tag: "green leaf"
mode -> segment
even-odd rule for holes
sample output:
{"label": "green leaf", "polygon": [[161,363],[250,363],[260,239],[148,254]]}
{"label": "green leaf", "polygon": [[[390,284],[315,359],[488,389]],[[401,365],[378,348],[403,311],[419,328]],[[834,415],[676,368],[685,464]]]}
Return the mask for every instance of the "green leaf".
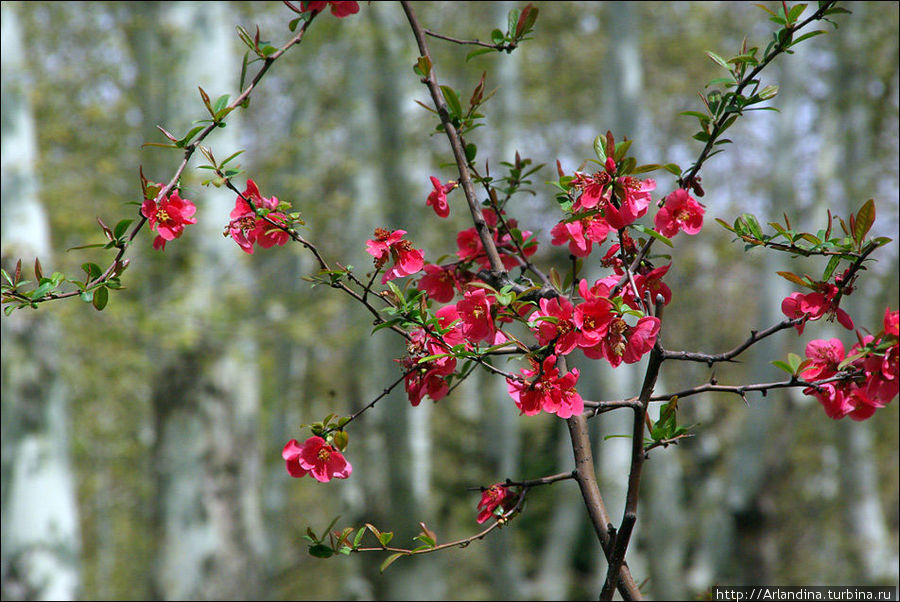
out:
{"label": "green leaf", "polygon": [[668,163],[663,166],[665,170],[673,174],[673,175],[680,176],[682,172],[681,167],[676,164],[672,163]]}
{"label": "green leaf", "polygon": [[87,303],[91,303],[93,301],[94,291],[85,291],[80,294],[80,296],[81,300]]}
{"label": "green leaf", "polygon": [[601,163],[605,163],[606,158],[605,147],[605,137],[599,134],[595,139],[593,145],[594,151],[598,159]]}
{"label": "green leaf", "polygon": [[653,237],[670,247],[673,247],[673,243],[669,238],[654,230],[646,226],[639,224],[631,224],[632,228],[641,232],[645,234]]}
{"label": "green leaf", "polygon": [[67,249],[67,251],[75,250],[79,250],[83,249],[92,248],[104,247],[106,243],[97,243],[93,244],[82,245],[73,247]]}
{"label": "green leaf", "polygon": [[328,558],[334,555],[334,551],[328,546],[324,544],[317,544],[309,547],[308,551],[310,555],[319,558]]}
{"label": "green leaf", "polygon": [[792,7],[789,11],[787,18],[789,23],[794,23],[807,7],[807,4],[799,4]]}
{"label": "green leaf", "polygon": [[116,224],[114,228],[114,237],[117,239],[121,238],[127,230],[128,226],[134,221],[131,219],[123,219]]}
{"label": "green leaf", "polygon": [[476,56],[493,52],[497,51],[493,48],[487,48],[481,47],[483,48],[478,48],[468,53],[465,60],[467,62],[472,58]]}
{"label": "green leaf", "polygon": [[93,296],[92,303],[96,310],[101,311],[105,308],[108,302],[108,290],[105,286],[100,286],[96,291]]}
{"label": "green leaf", "polygon": [[799,367],[803,360],[796,354],[792,353],[788,353],[788,363],[792,370],[792,374],[796,374]]}
{"label": "green leaf", "polygon": [[873,199],[869,199],[860,209],[856,216],[853,234],[853,238],[858,244],[862,243],[866,235],[869,231],[875,219],[875,207]]}
{"label": "green leaf", "polygon": [[828,281],[840,262],[841,257],[836,255],[831,257],[823,273],[822,281]]}
{"label": "green leaf", "polygon": [[394,553],[386,558],[384,562],[380,566],[380,572],[382,573],[395,561],[400,557],[406,555],[405,553]]}
{"label": "green leaf", "polygon": [[393,532],[379,532],[377,536],[379,541],[381,545],[386,547],[393,537]]}
{"label": "green leaf", "polygon": [[763,234],[759,223],[754,215],[746,213],[742,214],[742,219],[749,229],[750,232],[756,239],[761,240],[763,239]]}
{"label": "green leaf", "polygon": [[353,543],[353,549],[358,548],[364,535],[366,531],[366,527],[361,527],[357,532],[354,538]]}
{"label": "green leaf", "polygon": [[731,68],[727,62],[721,57],[715,53],[711,51],[707,51],[706,53],[708,57],[722,67],[730,72]]}
{"label": "green leaf", "polygon": [[81,267],[86,273],[88,277],[88,281],[98,278],[102,275],[102,270],[97,264],[89,262],[85,262]]}
{"label": "green leaf", "polygon": [[465,151],[466,157],[469,162],[473,162],[477,154],[477,146],[473,143],[468,143],[465,147]]}
{"label": "green leaf", "polygon": [[794,375],[794,371],[789,364],[782,360],[775,360],[770,362],[772,364],[789,374]]}
{"label": "green leaf", "polygon": [[715,221],[719,223],[722,227],[732,232],[736,232],[735,228],[733,227],[723,220],[719,218],[715,218]]}
{"label": "green leaf", "polygon": [[440,87],[451,114],[451,116],[460,117],[462,116],[462,108],[457,93],[450,87],[442,84]]}

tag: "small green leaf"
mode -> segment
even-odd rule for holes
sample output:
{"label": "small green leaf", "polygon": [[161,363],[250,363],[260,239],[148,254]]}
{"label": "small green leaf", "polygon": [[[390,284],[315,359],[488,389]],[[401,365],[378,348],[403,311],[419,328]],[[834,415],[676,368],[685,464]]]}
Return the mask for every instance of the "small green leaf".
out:
{"label": "small green leaf", "polygon": [[787,373],[793,375],[794,371],[789,364],[782,360],[775,360],[770,363],[781,369]]}
{"label": "small green leaf", "polygon": [[393,532],[380,532],[377,537],[381,545],[386,547],[393,537]]}
{"label": "small green leaf", "polygon": [[108,302],[108,291],[106,287],[102,286],[96,290],[93,296],[92,303],[96,310],[101,311],[105,308]]}
{"label": "small green leaf", "polygon": [[869,199],[860,209],[856,215],[853,231],[853,239],[860,245],[866,236],[875,220],[875,207],[873,199]]}
{"label": "small green leaf", "polygon": [[631,224],[632,228],[641,232],[645,234],[653,237],[670,247],[673,247],[673,243],[669,238],[654,230],[646,226],[639,224]]}
{"label": "small green leaf", "polygon": [[467,62],[472,58],[476,56],[493,52],[497,51],[493,48],[483,48],[483,47],[474,50],[468,53],[465,60]]}
{"label": "small green leaf", "polygon": [[711,51],[707,51],[706,53],[708,57],[722,67],[730,72],[731,69],[727,62],[721,57],[715,53]]}
{"label": "small green leaf", "polygon": [[357,532],[354,538],[353,543],[353,547],[354,549],[358,548],[364,535],[366,531],[365,527],[361,527]]}
{"label": "small green leaf", "polygon": [[835,255],[831,257],[823,273],[822,281],[828,281],[840,262],[840,256]]}
{"label": "small green leaf", "polygon": [[324,559],[330,557],[334,555],[334,551],[328,546],[324,544],[317,544],[308,547],[309,554],[315,557]]}
{"label": "small green leaf", "polygon": [[382,563],[380,567],[380,572],[382,573],[395,561],[400,557],[407,554],[401,553],[394,553],[386,558]]}

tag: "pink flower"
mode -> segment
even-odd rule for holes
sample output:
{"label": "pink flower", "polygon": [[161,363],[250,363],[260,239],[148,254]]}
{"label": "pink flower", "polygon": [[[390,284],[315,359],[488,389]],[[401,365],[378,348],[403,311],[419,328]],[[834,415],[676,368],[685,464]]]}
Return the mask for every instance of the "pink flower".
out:
{"label": "pink flower", "polygon": [[[425,357],[447,352],[446,348],[422,329],[417,329],[411,333],[410,341],[407,346],[408,357],[396,361],[400,363],[406,373],[404,377],[406,391],[412,405],[417,406],[426,395],[434,401],[438,401],[447,395],[449,388],[446,378],[456,370],[456,359],[450,355],[423,362],[419,360]],[[443,337],[447,344],[451,344],[452,335],[449,333]]]}
{"label": "pink flower", "polygon": [[576,324],[573,320],[574,309],[572,304],[566,297],[556,297],[552,299],[541,298],[539,302],[539,309],[531,314],[529,321],[536,324],[536,336],[541,345],[547,345],[553,342],[556,353],[565,355],[574,350],[578,339],[578,334],[576,330]]}
{"label": "pink flower", "polygon": [[164,198],[158,205],[154,200],[148,199],[143,202],[141,212],[149,221],[151,230],[156,230],[158,234],[153,243],[153,247],[158,250],[164,250],[166,242],[177,238],[182,235],[185,225],[196,223],[196,219],[192,217],[196,211],[195,205],[189,200],[181,199],[177,192],[172,192],[168,198]]}
{"label": "pink flower", "polygon": [[597,172],[592,177],[579,172],[575,172],[572,187],[577,191],[581,192],[573,206],[573,210],[587,209],[591,209],[598,206],[601,202],[605,203],[610,198],[610,185],[613,179],[605,172]]}
{"label": "pink flower", "polygon": [[611,320],[607,333],[594,347],[584,347],[584,355],[592,359],[605,358],[614,368],[623,362],[629,364],[638,362],[642,357],[653,348],[660,328],[660,320],[655,317],[646,316],[639,319],[635,326],[630,326],[620,317],[615,317]]}
{"label": "pink flower", "polygon": [[437,177],[431,176],[430,178],[434,189],[429,195],[425,204],[432,206],[438,216],[442,218],[448,217],[449,213],[449,206],[447,202],[447,194],[457,186],[457,182],[450,181],[442,185]]}
{"label": "pink flower", "polygon": [[626,176],[617,179],[616,188],[620,193],[621,198],[617,207],[611,199],[605,203],[604,215],[610,227],[616,230],[620,230],[631,224],[646,213],[651,200],[650,192],[656,188],[655,180],[651,179],[642,181],[630,176]]}
{"label": "pink flower", "polygon": [[895,311],[891,312],[889,308],[886,307],[884,319],[884,331],[886,335],[890,335],[896,337],[900,336],[900,311]]}
{"label": "pink flower", "polygon": [[477,516],[477,521],[479,524],[483,523],[493,516],[495,510],[499,507],[503,510],[511,509],[514,505],[516,500],[511,494],[507,486],[503,484],[498,483],[482,491],[482,496],[477,508],[479,512]]}
{"label": "pink flower", "polygon": [[445,303],[451,301],[455,295],[457,290],[456,278],[454,276],[454,267],[447,268],[432,264],[426,264],[424,267],[425,275],[418,281],[417,288],[427,293],[429,297],[440,303]]}
{"label": "pink flower", "polygon": [[610,227],[600,215],[595,215],[584,217],[576,221],[561,221],[550,231],[553,236],[552,244],[558,246],[568,243],[570,252],[577,257],[584,257],[590,254],[592,243],[602,243],[607,237]]}
{"label": "pink flower", "polygon": [[602,338],[607,335],[610,323],[613,319],[612,304],[608,299],[601,297],[593,297],[587,301],[575,307],[574,322],[580,332],[577,341],[578,347],[592,347],[598,344]]}
{"label": "pink flower", "polygon": [[291,237],[288,233],[258,216],[245,199],[249,199],[257,209],[265,209],[269,211],[267,217],[276,223],[285,224],[287,219],[284,214],[274,211],[280,203],[276,197],[266,198],[262,197],[255,182],[248,178],[245,191],[236,198],[235,206],[230,215],[231,220],[226,227],[226,236],[230,236],[247,254],[252,254],[254,243],[263,248],[270,248],[275,245],[283,246]]}
{"label": "pink flower", "polygon": [[352,466],[347,462],[342,453],[330,445],[322,437],[314,436],[307,439],[301,447],[296,439],[292,439],[284,446],[282,455],[286,463],[287,470],[291,476],[298,478],[310,474],[317,480],[321,482],[327,482],[334,478],[344,479],[349,477],[352,471]]}
{"label": "pink flower", "polygon": [[495,330],[491,310],[493,303],[483,288],[470,288],[464,293],[464,297],[456,305],[456,309],[462,322],[462,332],[468,342],[477,343],[482,340],[492,338]]}
{"label": "pink flower", "polygon": [[[898,393],[898,344],[896,338],[886,334],[884,339],[866,336],[850,350],[850,357],[860,356],[844,368],[846,378],[806,388],[802,392],[818,399],[828,416],[834,419],[840,419],[847,416],[855,420],[864,420],[873,415],[875,410],[886,406]],[[816,382],[831,379],[839,374],[838,367],[845,359],[844,347],[839,339],[813,340],[806,346],[806,354],[812,365],[799,374],[805,381]],[[888,343],[889,347],[884,350],[884,343]],[[883,349],[883,355],[876,350]]]}
{"label": "pink flower", "polygon": [[301,12],[311,11],[317,13],[323,10],[329,5],[331,6],[331,11],[334,16],[341,18],[357,13],[359,10],[358,2],[354,0],[314,0],[310,1],[305,1],[301,2]]}
{"label": "pink flower", "polygon": [[795,326],[801,335],[806,321],[815,321],[827,314],[831,315],[831,319],[836,317],[838,322],[847,329],[853,329],[853,322],[849,315],[835,304],[838,288],[831,284],[820,282],[816,286],[825,292],[816,291],[805,294],[797,292],[791,294],[782,301],[782,312],[790,319],[804,318],[805,319]]}
{"label": "pink flower", "polygon": [[411,275],[423,269],[424,263],[424,258],[422,250],[414,249],[411,242],[402,238],[407,232],[403,230],[397,230],[390,232],[382,228],[377,228],[374,233],[374,239],[368,240],[366,252],[374,257],[374,263],[377,269],[381,269],[391,257],[395,261],[390,269],[384,273],[381,281],[384,285],[390,280],[400,277]]}
{"label": "pink flower", "polygon": [[701,231],[703,223],[704,207],[689,195],[686,190],[679,188],[666,197],[664,206],[658,211],[654,219],[656,230],[668,238],[675,236],[680,229],[689,235],[695,235]]}
{"label": "pink flower", "polygon": [[542,411],[556,414],[562,418],[568,418],[575,414],[583,413],[584,405],[583,400],[574,388],[579,376],[579,371],[575,368],[561,377],[556,366],[557,357],[551,354],[539,365],[532,359],[532,370],[524,369],[520,371],[521,379],[507,378],[508,392],[523,415],[534,415]]}

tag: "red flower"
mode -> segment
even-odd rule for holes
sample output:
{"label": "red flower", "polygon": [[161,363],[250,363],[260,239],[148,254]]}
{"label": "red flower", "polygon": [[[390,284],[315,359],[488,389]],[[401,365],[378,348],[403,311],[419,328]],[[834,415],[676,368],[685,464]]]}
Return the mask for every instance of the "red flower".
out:
{"label": "red flower", "polygon": [[556,414],[562,418],[568,418],[583,411],[584,407],[583,400],[574,388],[579,376],[579,371],[575,368],[560,378],[556,363],[557,357],[551,354],[539,365],[532,361],[533,370],[524,369],[520,371],[521,379],[507,379],[508,391],[521,412],[526,415],[534,415],[542,411]]}
{"label": "red flower", "polygon": [[806,321],[816,321],[828,313],[832,319],[836,317],[838,322],[847,329],[853,329],[853,322],[849,315],[835,304],[838,288],[831,284],[820,282],[816,287],[826,292],[815,292],[804,294],[797,292],[791,294],[782,301],[782,312],[790,319],[803,318],[805,319],[795,326],[801,335]]}
{"label": "red flower", "polygon": [[445,268],[434,264],[426,264],[424,267],[425,275],[418,281],[417,288],[427,293],[429,297],[441,303],[445,303],[451,301],[455,295],[457,290],[457,283],[454,274],[454,267]]}
{"label": "red flower", "polygon": [[[859,356],[842,369],[850,376],[846,379],[819,384],[802,390],[806,394],[816,397],[823,406],[827,415],[835,420],[848,416],[854,420],[864,420],[873,415],[876,409],[885,407],[900,391],[898,384],[898,338],[886,330],[877,337],[866,336],[850,350],[850,357]],[[828,340],[813,340],[806,346],[806,356],[813,364],[799,374],[805,381],[814,382],[828,379],[839,374],[838,366],[845,360],[844,347],[840,340],[835,338]]]}
{"label": "red flower", "polygon": [[164,198],[158,205],[154,200],[148,199],[143,202],[141,212],[149,221],[151,230],[156,230],[158,234],[153,243],[153,247],[158,250],[164,250],[166,242],[177,238],[182,235],[185,225],[196,223],[196,219],[192,217],[196,211],[195,205],[189,200],[181,199],[177,192],[172,192],[168,198]]}
{"label": "red flower", "polygon": [[430,178],[434,189],[429,195],[425,204],[432,206],[438,216],[444,218],[448,217],[449,213],[449,206],[447,202],[447,194],[457,186],[456,182],[452,181],[442,185],[437,177],[431,176]]}
{"label": "red flower", "polygon": [[613,367],[617,367],[623,361],[628,364],[635,363],[644,355],[652,349],[660,328],[660,320],[655,317],[646,316],[639,319],[635,326],[630,326],[620,317],[614,317],[610,322],[607,334],[595,346],[584,348],[584,355],[592,359],[606,358]]}
{"label": "red flower", "polygon": [[426,334],[424,330],[419,329],[411,333],[411,339],[407,346],[408,356],[399,361],[406,372],[404,379],[409,400],[413,406],[417,406],[426,395],[434,401],[438,401],[448,394],[449,389],[446,377],[453,373],[456,367],[456,359],[451,356],[442,357],[420,363],[420,359],[428,356],[446,352],[445,348],[438,344],[437,340]]}
{"label": "red flower", "polygon": [[311,11],[317,13],[323,10],[330,4],[332,14],[338,18],[342,18],[352,14],[356,14],[359,10],[358,2],[354,0],[315,0],[311,1],[305,1],[301,2],[301,12]]}
{"label": "red flower", "polygon": [[664,206],[658,211],[654,219],[656,230],[665,236],[670,238],[677,234],[679,230],[683,230],[686,234],[694,235],[700,232],[703,223],[704,207],[689,195],[686,190],[679,188],[666,197]]}
{"label": "red flower", "polygon": [[470,288],[464,293],[464,297],[456,305],[456,309],[462,322],[462,331],[466,340],[473,343],[477,343],[482,340],[492,338],[495,330],[491,310],[493,303],[492,299],[488,297],[484,288]]}
{"label": "red flower", "polygon": [[424,258],[422,250],[414,249],[411,242],[402,238],[407,232],[403,230],[397,230],[390,232],[382,228],[376,228],[373,239],[367,241],[367,252],[374,257],[374,262],[377,269],[381,269],[389,259],[393,257],[394,263],[390,269],[383,274],[382,284],[399,277],[407,276],[422,270],[424,265]]}
{"label": "red flower", "polygon": [[226,228],[226,236],[230,235],[245,252],[252,255],[254,243],[263,248],[269,248],[275,245],[283,246],[291,238],[288,233],[258,216],[245,199],[249,199],[257,209],[264,209],[269,210],[267,217],[276,223],[285,224],[287,219],[284,214],[274,211],[279,206],[279,201],[276,197],[266,198],[262,197],[253,179],[248,179],[245,191],[237,197],[234,209],[230,213],[231,220]]}
{"label": "red flower", "polygon": [[541,298],[539,302],[540,308],[532,313],[528,320],[536,325],[536,337],[541,345],[547,345],[554,341],[555,352],[564,355],[574,350],[578,337],[576,329],[576,324],[573,320],[574,309],[572,304],[566,297],[558,297],[553,299]]}
{"label": "red flower", "polygon": [[282,455],[286,462],[286,468],[290,475],[297,478],[310,474],[317,480],[321,482],[327,482],[334,478],[344,479],[349,477],[352,471],[352,466],[347,462],[342,453],[330,445],[322,437],[314,436],[307,439],[301,447],[296,439],[292,439],[284,446]]}
{"label": "red flower", "polygon": [[477,516],[477,521],[480,525],[494,515],[494,511],[499,507],[501,510],[506,511],[514,507],[516,500],[510,493],[508,486],[498,483],[482,491],[482,496],[477,508],[479,512]]}

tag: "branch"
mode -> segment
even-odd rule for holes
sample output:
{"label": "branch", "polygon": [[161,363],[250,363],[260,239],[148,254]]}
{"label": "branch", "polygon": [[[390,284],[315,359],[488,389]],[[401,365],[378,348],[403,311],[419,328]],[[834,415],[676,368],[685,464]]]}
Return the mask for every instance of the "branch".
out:
{"label": "branch", "polygon": [[[506,272],[488,227],[481,213],[467,165],[466,156],[457,131],[449,119],[449,114],[436,78],[433,65],[422,81],[428,88],[445,132],[447,136],[455,158],[460,177],[460,184],[464,192],[475,227],[487,255],[492,271],[498,276]],[[418,21],[408,1],[402,0],[401,4],[415,36],[420,53],[431,65],[431,58],[425,40],[425,33]]]}
{"label": "branch", "polygon": [[[303,22],[298,31],[282,48],[263,59],[263,64],[259,71],[239,96],[226,107],[226,115],[240,106],[249,98],[259,82],[274,62],[286,53],[292,46],[299,44],[316,14],[311,14],[308,20]],[[162,188],[154,199],[157,203],[168,196],[176,186],[190,159],[203,140],[224,121],[224,116],[220,119],[215,119],[197,134],[189,144],[185,145],[183,158],[169,182]],[[85,284],[85,291],[107,283],[112,278],[123,269],[122,261],[131,243],[148,220],[138,209],[138,222],[132,227],[125,244],[121,246],[113,260],[101,275]],[[64,293],[50,293],[38,299],[25,298],[20,294],[3,293],[5,296],[17,299],[33,306],[38,303],[72,297],[82,294],[81,289]]]}
{"label": "branch", "polygon": [[721,362],[732,361],[737,356],[754,344],[767,337],[775,333],[792,327],[803,322],[806,318],[796,318],[794,319],[788,319],[774,325],[762,331],[751,330],[750,336],[742,343],[731,350],[720,354],[710,354],[682,351],[673,351],[663,350],[663,358],[676,360],[702,362],[711,366],[717,362]]}

